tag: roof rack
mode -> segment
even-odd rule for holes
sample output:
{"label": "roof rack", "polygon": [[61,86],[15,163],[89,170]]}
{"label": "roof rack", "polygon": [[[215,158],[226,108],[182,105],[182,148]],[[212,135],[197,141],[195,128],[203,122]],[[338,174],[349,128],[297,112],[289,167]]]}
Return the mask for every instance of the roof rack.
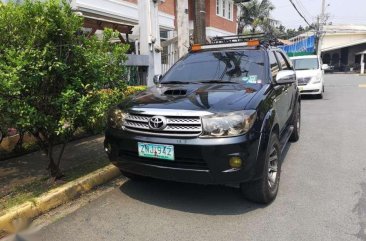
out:
{"label": "roof rack", "polygon": [[267,35],[264,33],[258,33],[254,34],[240,35],[220,36],[213,37],[211,38],[211,42],[212,44],[227,43],[231,43],[246,42],[250,40],[256,39],[260,40],[264,38]]}
{"label": "roof rack", "polygon": [[195,52],[203,50],[222,48],[231,47],[229,48],[236,47],[245,47],[243,46],[252,47],[257,47],[261,46],[266,47],[282,45],[280,41],[271,34],[261,33],[257,33],[253,34],[241,35],[219,36],[211,38],[211,43],[205,44],[194,44],[190,47],[189,52]]}
{"label": "roof rack", "polygon": [[283,45],[278,39],[271,34],[265,33],[253,33],[255,34],[237,35],[223,36],[219,36],[211,38],[211,44],[233,43],[246,42],[252,40],[259,40],[261,44],[262,45],[266,47],[271,46],[276,46]]}

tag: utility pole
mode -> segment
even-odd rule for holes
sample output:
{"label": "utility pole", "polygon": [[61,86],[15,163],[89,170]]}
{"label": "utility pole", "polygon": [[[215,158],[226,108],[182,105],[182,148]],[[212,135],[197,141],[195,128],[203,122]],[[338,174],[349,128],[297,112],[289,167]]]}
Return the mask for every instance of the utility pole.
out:
{"label": "utility pole", "polygon": [[321,50],[323,38],[324,33],[325,15],[325,10],[326,4],[325,0],[322,0],[321,14],[320,15],[318,18],[318,24],[319,22],[318,31],[318,42],[317,53],[320,57],[321,54]]}
{"label": "utility pole", "polygon": [[190,46],[189,37],[189,27],[188,6],[188,0],[176,0],[177,26],[176,25],[177,32],[178,58],[184,57],[183,56],[188,52],[189,44]]}
{"label": "utility pole", "polygon": [[326,23],[326,17],[325,12],[326,4],[326,0],[322,0],[322,4],[320,17],[319,28],[322,33],[324,26]]}
{"label": "utility pole", "polygon": [[322,4],[321,15],[321,24],[322,28],[325,23],[325,10],[326,4],[325,0],[322,0]]}
{"label": "utility pole", "polygon": [[194,3],[194,12],[195,16],[194,27],[194,43],[197,44],[202,44],[206,43],[206,7],[205,0],[195,0]]}

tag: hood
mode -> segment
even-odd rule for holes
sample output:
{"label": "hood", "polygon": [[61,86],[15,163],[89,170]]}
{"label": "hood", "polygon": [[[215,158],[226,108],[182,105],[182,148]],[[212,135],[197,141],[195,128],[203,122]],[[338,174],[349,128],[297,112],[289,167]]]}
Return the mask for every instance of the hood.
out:
{"label": "hood", "polygon": [[160,87],[153,86],[147,90],[142,92],[127,99],[118,106],[123,109],[138,108],[153,108],[164,109],[187,110],[197,110],[214,112],[219,112],[244,110],[246,106],[262,86],[263,85],[249,85],[251,86],[240,84],[189,84],[185,85],[164,85]]}
{"label": "hood", "polygon": [[296,74],[297,78],[298,78],[315,77],[319,75],[320,75],[321,71],[322,70],[317,69],[315,70],[296,70]]}

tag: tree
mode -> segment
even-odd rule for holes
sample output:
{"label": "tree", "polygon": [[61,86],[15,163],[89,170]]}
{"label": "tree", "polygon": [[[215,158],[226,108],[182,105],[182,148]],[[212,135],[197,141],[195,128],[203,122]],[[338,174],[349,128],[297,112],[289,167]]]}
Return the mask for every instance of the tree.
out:
{"label": "tree", "polygon": [[276,23],[278,25],[278,21],[272,18],[271,17],[271,12],[276,7],[272,4],[270,0],[253,0],[246,3],[242,3],[238,5],[241,9],[241,13],[238,20],[238,32],[239,34],[243,33],[244,29],[249,26],[251,33],[255,33],[258,29],[265,32],[270,32],[274,31]]}
{"label": "tree", "polygon": [[[122,79],[125,69],[122,65],[126,58],[127,45],[118,44],[112,45],[109,40],[118,34],[110,30],[105,30],[103,39],[99,40],[95,37],[87,38],[81,30],[83,19],[72,11],[66,0],[57,0],[39,1],[26,0],[21,4],[12,3],[0,4],[0,124],[2,129],[4,124],[32,133],[37,139],[41,149],[48,155],[48,169],[51,176],[56,179],[63,176],[59,166],[67,142],[77,128],[82,127],[102,128],[102,124],[109,106],[116,103],[121,97],[125,84]],[[61,152],[56,154],[53,147],[58,143],[62,143]]]}

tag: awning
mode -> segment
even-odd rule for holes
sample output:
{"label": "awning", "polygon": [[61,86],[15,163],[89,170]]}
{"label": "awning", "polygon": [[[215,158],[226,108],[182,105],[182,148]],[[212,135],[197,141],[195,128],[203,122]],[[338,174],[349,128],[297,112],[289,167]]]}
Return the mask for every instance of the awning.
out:
{"label": "awning", "polygon": [[357,45],[363,44],[366,43],[366,39],[361,39],[363,40],[358,40],[353,42],[349,42],[344,44],[330,47],[329,48],[321,49],[322,52],[325,52],[334,50],[343,48],[352,46]]}
{"label": "awning", "polygon": [[105,28],[111,28],[111,29],[119,31],[120,33],[131,34],[132,32],[133,25],[130,25],[116,19],[103,17],[101,16],[93,15],[87,14],[89,15],[84,15],[84,27],[89,28],[91,28],[97,30],[102,30]]}

